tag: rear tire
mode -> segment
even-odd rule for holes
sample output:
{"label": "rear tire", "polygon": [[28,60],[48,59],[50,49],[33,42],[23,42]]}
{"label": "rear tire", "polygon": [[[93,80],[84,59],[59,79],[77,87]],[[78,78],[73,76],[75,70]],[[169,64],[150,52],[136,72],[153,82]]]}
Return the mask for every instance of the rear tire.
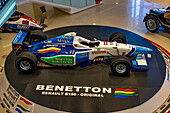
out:
{"label": "rear tire", "polygon": [[45,33],[40,30],[35,30],[31,32],[31,38],[32,42],[41,42],[45,40],[47,40],[47,38],[45,34]]}
{"label": "rear tire", "polygon": [[130,59],[124,56],[118,56],[114,58],[113,58],[111,62],[111,69],[114,75],[119,76],[125,76],[129,75],[132,65],[130,60],[128,60]]}
{"label": "rear tire", "polygon": [[152,17],[148,17],[146,20],[145,25],[148,31],[155,33],[156,32],[159,30],[159,22],[156,18]]}
{"label": "rear tire", "polygon": [[20,72],[25,73],[31,73],[35,71],[36,69],[37,64],[37,60],[36,56],[32,53],[28,52],[23,52],[20,54],[19,55],[16,59],[15,63],[16,67]]}
{"label": "rear tire", "polygon": [[125,35],[123,33],[119,32],[116,32],[112,34],[109,39],[109,42],[114,42],[114,41],[118,43],[122,43],[126,44],[127,43],[127,39]]}
{"label": "rear tire", "polygon": [[170,33],[170,28],[164,28],[166,31]]}

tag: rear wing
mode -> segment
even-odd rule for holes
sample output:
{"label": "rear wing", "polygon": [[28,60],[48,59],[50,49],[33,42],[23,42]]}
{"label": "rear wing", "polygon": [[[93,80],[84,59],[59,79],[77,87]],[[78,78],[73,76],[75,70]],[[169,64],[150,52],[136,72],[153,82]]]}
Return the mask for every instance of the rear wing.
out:
{"label": "rear wing", "polygon": [[12,42],[13,52],[14,50],[17,54],[19,51],[22,51],[22,48],[24,40],[25,40],[28,33],[26,32],[22,32],[24,31],[20,30],[17,35]]}
{"label": "rear wing", "polygon": [[21,44],[21,46],[23,42],[26,37],[27,33],[22,31],[23,30],[20,30],[17,35],[12,42],[12,44]]}

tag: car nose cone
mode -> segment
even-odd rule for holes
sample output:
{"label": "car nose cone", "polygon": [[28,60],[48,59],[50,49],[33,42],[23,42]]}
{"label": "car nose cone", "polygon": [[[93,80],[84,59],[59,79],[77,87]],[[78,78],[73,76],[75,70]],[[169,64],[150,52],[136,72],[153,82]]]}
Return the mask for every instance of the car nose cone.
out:
{"label": "car nose cone", "polygon": [[145,47],[138,46],[134,47],[136,48],[136,52],[143,53],[151,53],[153,50],[149,48]]}

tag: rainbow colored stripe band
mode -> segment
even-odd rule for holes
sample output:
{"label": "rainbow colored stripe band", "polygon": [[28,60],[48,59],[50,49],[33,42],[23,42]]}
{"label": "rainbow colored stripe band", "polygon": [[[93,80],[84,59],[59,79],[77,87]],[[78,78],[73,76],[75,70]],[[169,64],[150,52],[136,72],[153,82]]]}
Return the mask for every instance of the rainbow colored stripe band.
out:
{"label": "rainbow colored stripe band", "polygon": [[138,89],[128,89],[120,88],[116,88],[115,91],[119,90],[120,92],[120,90],[123,91],[136,91]]}
{"label": "rainbow colored stripe band", "polygon": [[114,98],[126,98],[136,96],[138,96],[138,94],[136,94],[137,89],[129,89],[121,88],[117,88],[115,89]]}
{"label": "rainbow colored stripe band", "polygon": [[21,96],[20,100],[22,100],[25,104],[29,105],[33,105],[32,104],[23,98]]}
{"label": "rainbow colored stripe band", "polygon": [[56,52],[60,52],[61,49],[60,48],[50,47],[50,48],[37,50],[41,53],[46,53],[52,51]]}

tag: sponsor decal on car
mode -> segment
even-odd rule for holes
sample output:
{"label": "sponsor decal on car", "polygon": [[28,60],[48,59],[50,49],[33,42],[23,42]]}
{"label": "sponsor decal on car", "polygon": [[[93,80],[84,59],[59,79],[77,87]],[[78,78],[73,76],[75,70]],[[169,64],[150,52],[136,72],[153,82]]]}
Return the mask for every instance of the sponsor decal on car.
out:
{"label": "sponsor decal on car", "polygon": [[96,58],[92,61],[95,62],[103,62],[104,60],[104,58]]}
{"label": "sponsor decal on car", "polygon": [[89,53],[87,52],[85,53],[81,53],[77,54],[77,57],[78,59],[83,58],[89,57]]}
{"label": "sponsor decal on car", "polygon": [[17,28],[20,29],[29,29],[31,27],[27,25],[17,25]]}
{"label": "sponsor decal on car", "polygon": [[67,42],[71,42],[68,40],[59,39],[56,41],[66,43]]}
{"label": "sponsor decal on car", "polygon": [[110,45],[114,45],[114,43],[113,42],[109,42]]}
{"label": "sponsor decal on car", "polygon": [[37,50],[42,54],[45,53],[52,51],[56,52],[60,52],[61,49],[59,48],[53,47],[51,47],[49,48]]}
{"label": "sponsor decal on car", "polygon": [[101,51],[101,49],[99,48],[97,48],[97,51]]}
{"label": "sponsor decal on car", "polygon": [[104,42],[103,41],[104,45],[108,45],[108,42]]}
{"label": "sponsor decal on car", "polygon": [[41,61],[42,60],[51,64],[58,65],[74,65],[74,56],[55,56],[51,57],[41,57]]}
{"label": "sponsor decal on car", "polygon": [[77,45],[79,44],[74,44],[75,47],[79,46]]}
{"label": "sponsor decal on car", "polygon": [[107,52],[105,51],[96,51],[92,52],[92,54],[105,54]]}
{"label": "sponsor decal on car", "polygon": [[28,20],[39,25],[40,27],[40,24],[35,20],[27,16],[23,15],[24,16],[20,17]]}
{"label": "sponsor decal on car", "polygon": [[71,40],[72,39],[75,37],[71,36],[63,35],[62,38]]}
{"label": "sponsor decal on car", "polygon": [[23,20],[22,23],[23,24],[29,25],[29,21]]}

